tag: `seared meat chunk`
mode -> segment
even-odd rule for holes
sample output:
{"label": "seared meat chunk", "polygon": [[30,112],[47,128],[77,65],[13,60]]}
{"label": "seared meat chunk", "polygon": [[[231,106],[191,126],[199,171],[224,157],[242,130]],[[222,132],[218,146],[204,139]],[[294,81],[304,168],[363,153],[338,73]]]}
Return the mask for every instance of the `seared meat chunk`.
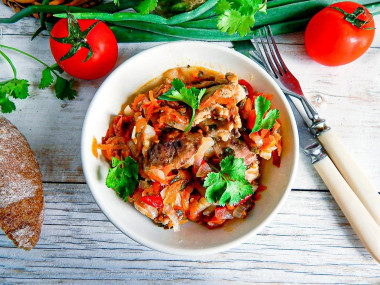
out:
{"label": "seared meat chunk", "polygon": [[173,131],[162,135],[159,143],[155,144],[148,152],[148,158],[145,160],[144,165],[146,167],[150,166],[161,169],[168,165],[172,165],[172,169],[179,169],[188,164],[189,160],[193,160],[195,154],[201,143],[202,139],[202,135],[198,133],[186,133],[175,130]]}

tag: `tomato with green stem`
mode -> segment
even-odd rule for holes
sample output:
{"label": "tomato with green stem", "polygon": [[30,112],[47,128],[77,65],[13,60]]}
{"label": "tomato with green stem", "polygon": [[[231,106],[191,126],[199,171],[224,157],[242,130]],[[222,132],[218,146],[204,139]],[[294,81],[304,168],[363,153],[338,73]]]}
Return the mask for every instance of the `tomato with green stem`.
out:
{"label": "tomato with green stem", "polygon": [[112,69],[116,62],[118,54],[118,48],[116,39],[113,33],[105,23],[95,20],[77,20],[69,13],[68,18],[59,20],[54,26],[51,31],[50,44],[51,51],[58,65],[67,73],[77,78],[84,79],[96,79],[107,75]]}
{"label": "tomato with green stem", "polygon": [[305,31],[305,46],[308,54],[317,62],[328,66],[336,66],[346,64],[355,60],[365,53],[370,46],[373,40],[375,32],[375,24],[371,13],[363,6],[357,3],[347,1],[331,5],[318,12],[309,22]]}

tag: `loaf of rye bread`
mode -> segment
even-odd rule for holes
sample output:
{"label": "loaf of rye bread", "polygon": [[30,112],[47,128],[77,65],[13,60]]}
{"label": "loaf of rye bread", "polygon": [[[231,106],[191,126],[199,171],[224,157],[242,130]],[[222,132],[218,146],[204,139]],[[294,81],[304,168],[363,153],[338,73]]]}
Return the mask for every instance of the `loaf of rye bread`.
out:
{"label": "loaf of rye bread", "polygon": [[18,247],[28,250],[32,249],[37,243],[39,238],[43,222],[44,214],[44,200],[43,193],[42,178],[38,163],[26,139],[15,126],[2,116],[0,116],[0,225],[4,232],[14,243]]}

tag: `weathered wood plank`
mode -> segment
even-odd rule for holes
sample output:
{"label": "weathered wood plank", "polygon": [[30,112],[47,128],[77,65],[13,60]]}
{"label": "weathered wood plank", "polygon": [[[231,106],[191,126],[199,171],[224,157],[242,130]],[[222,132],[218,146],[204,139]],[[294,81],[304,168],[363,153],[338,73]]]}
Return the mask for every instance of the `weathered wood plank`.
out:
{"label": "weathered wood plank", "polygon": [[1,283],[29,282],[35,284],[37,278],[44,283],[65,282],[80,282],[84,280],[122,281],[129,280],[134,284],[149,283],[174,283],[187,284],[191,281],[216,283],[236,281],[243,284],[272,282],[281,283],[315,284],[336,283],[373,283],[380,282],[380,269],[365,250],[328,192],[292,191],[284,207],[269,226],[246,243],[226,252],[209,256],[196,257],[176,256],[161,253],[142,246],[125,236],[112,225],[99,210],[86,185],[63,184],[45,184],[46,214],[41,238],[36,248],[29,252],[14,248],[4,234],[0,234],[0,271]]}
{"label": "weathered wood plank", "polygon": [[[377,82],[380,74],[380,66],[373,63],[380,62],[380,49],[371,48],[366,55],[349,65],[337,67],[324,67],[310,60],[305,53],[303,46],[297,45],[279,45],[279,49],[292,72],[298,77],[306,95],[341,137],[344,142],[353,153],[359,163],[374,183],[380,180],[380,170],[377,159],[380,155],[380,148],[375,147],[375,142],[380,141],[380,125],[378,119],[380,115],[380,86]],[[75,85],[78,89],[78,98],[72,101],[61,101],[55,98],[52,90],[38,90],[38,84],[42,67],[29,59],[14,53],[9,53],[18,69],[19,76],[27,78],[31,84],[30,91],[31,97],[23,101],[19,99],[16,103],[18,110],[11,114],[6,115],[25,135],[35,151],[43,173],[44,181],[61,182],[85,182],[81,171],[80,150],[80,137],[83,120],[88,106],[93,96],[103,79],[92,81],[84,81],[78,80]],[[47,38],[39,38],[32,42],[23,36],[4,36],[3,42],[31,52],[50,64],[54,62],[49,50]],[[296,181],[293,187],[297,189],[327,189],[305,156],[301,154],[300,164]],[[119,50],[120,54],[118,64],[141,51],[156,44],[146,43],[144,44],[121,44]],[[0,74],[0,81],[12,76],[10,69],[2,68]],[[4,62],[0,62],[0,66],[6,66]]]}

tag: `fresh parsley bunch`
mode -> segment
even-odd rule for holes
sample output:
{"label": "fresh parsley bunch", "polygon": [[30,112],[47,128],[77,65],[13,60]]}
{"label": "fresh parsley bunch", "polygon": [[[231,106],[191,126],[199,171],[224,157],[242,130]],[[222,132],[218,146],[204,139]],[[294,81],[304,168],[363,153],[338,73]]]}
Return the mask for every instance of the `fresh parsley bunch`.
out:
{"label": "fresh parsley bunch", "polygon": [[187,89],[182,81],[176,78],[172,82],[172,88],[167,92],[157,98],[161,100],[174,101],[180,101],[186,104],[192,108],[192,117],[189,124],[185,130],[185,132],[190,129],[194,119],[196,110],[199,109],[200,102],[206,91],[205,88],[199,90],[194,87]]}
{"label": "fresh parsley bunch", "polygon": [[249,182],[245,178],[246,167],[242,158],[236,158],[233,156],[228,156],[220,162],[220,171],[216,172],[212,172],[208,174],[204,182],[204,186],[206,189],[205,197],[209,203],[213,203],[218,202],[219,205],[224,206],[227,202],[231,205],[237,205],[240,201],[253,193],[253,189]]}
{"label": "fresh parsley bunch", "polygon": [[111,166],[108,173],[106,180],[106,186],[115,190],[119,197],[121,197],[125,202],[129,196],[133,195],[135,189],[138,183],[138,163],[129,156],[124,160],[120,160],[115,157],[112,157]]}

